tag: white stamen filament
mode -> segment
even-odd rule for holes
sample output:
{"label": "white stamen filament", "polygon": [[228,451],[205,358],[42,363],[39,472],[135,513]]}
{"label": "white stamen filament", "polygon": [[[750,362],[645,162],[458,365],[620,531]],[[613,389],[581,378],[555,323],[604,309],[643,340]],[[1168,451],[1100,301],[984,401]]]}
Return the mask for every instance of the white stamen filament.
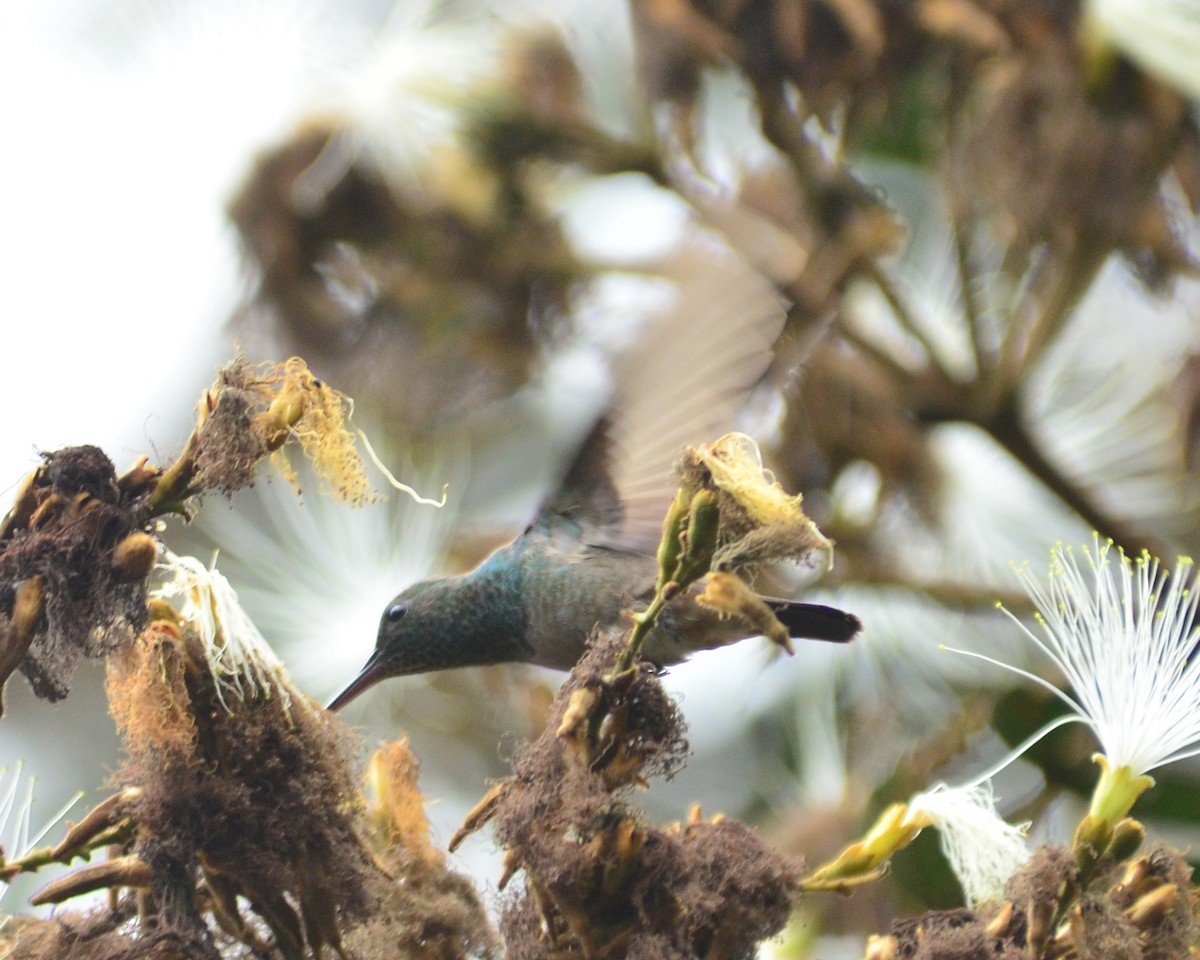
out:
{"label": "white stamen filament", "polygon": [[1112,544],[1095,539],[1093,546],[1082,548],[1088,564],[1082,568],[1072,548],[1054,547],[1047,586],[1023,567],[1017,571],[1038,609],[1039,635],[1024,625],[1009,611],[1004,611],[1064,675],[1071,691],[1066,693],[1044,679],[994,659],[966,651],[958,651],[1005,668],[1052,691],[1092,728],[1111,767],[1128,766],[1136,776],[1200,753],[1200,657],[1195,656],[1200,641],[1199,596],[1191,587],[1193,561],[1181,557],[1171,575],[1146,555],[1131,560],[1118,549],[1115,561],[1110,555]]}
{"label": "white stamen filament", "polygon": [[984,901],[1000,898],[1009,879],[1029,858],[1030,852],[1026,844],[1026,833],[1030,824],[1012,825],[1003,820],[997,811],[991,783],[986,781],[963,787],[952,787],[941,783],[909,800],[906,823],[928,823],[939,830],[942,850],[962,886],[968,905],[972,907]]}
{"label": "white stamen filament", "polygon": [[226,710],[230,709],[224,694],[231,694],[241,701],[261,696],[269,699],[273,689],[278,691],[285,710],[290,708],[291,700],[282,665],[265,639],[239,604],[236,593],[225,578],[213,567],[207,568],[194,557],[180,557],[165,549],[161,569],[167,577],[166,582],[154,592],[154,596],[166,599],[181,598],[180,615],[195,627],[203,645],[218,699]]}

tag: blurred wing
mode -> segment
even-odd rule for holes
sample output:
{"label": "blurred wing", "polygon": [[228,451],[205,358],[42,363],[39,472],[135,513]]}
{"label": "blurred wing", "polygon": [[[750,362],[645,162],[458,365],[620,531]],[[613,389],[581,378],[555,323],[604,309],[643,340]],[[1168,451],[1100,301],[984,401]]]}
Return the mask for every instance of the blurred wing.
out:
{"label": "blurred wing", "polygon": [[584,538],[588,543],[652,553],[660,539],[664,516],[677,488],[672,466],[683,445],[713,441],[731,429],[734,416],[769,365],[786,313],[776,287],[737,256],[713,244],[694,242],[666,262],[659,274],[674,281],[678,292],[675,302],[615,363],[615,396],[605,416],[589,436],[561,488],[547,506],[573,516],[585,526]]}
{"label": "blurred wing", "polygon": [[536,524],[553,526],[556,518],[565,518],[583,530],[585,541],[596,543],[600,542],[594,534],[598,531],[618,531],[624,514],[618,491],[611,476],[611,424],[606,413],[594,426],[580,448],[566,475],[553,495],[542,504]]}

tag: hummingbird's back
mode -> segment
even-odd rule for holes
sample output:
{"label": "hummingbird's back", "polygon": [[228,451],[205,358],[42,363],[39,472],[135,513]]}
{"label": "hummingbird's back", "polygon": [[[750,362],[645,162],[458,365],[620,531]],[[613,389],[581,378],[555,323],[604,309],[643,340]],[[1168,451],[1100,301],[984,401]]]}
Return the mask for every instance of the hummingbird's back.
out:
{"label": "hummingbird's back", "polygon": [[637,553],[587,546],[570,537],[536,537],[528,535],[513,545],[521,549],[521,593],[526,615],[527,638],[533,649],[532,663],[559,669],[571,669],[581,656],[588,637],[597,626],[605,629],[621,627],[621,611],[644,607],[652,594],[656,575],[656,563],[653,557]]}

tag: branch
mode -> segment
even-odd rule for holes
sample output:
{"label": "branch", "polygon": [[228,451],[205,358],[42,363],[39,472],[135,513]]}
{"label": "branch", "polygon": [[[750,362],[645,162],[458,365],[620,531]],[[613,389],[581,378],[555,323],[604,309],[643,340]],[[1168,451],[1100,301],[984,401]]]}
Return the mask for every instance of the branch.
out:
{"label": "branch", "polygon": [[1015,394],[987,423],[981,424],[995,439],[1035,477],[1102,536],[1110,538],[1134,556],[1144,550],[1157,557],[1169,556],[1172,552],[1169,544],[1111,514],[1097,502],[1090,492],[1067,476],[1043,454],[1041,447],[1027,429],[1020,415]]}

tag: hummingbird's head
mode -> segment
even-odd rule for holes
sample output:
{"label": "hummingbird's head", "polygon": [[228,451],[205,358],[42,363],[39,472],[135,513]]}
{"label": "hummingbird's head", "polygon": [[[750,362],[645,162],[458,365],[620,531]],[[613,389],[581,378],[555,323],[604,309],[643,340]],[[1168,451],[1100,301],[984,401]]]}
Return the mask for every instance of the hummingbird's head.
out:
{"label": "hummingbird's head", "polygon": [[487,607],[486,598],[476,594],[466,577],[422,581],[410,586],[391,600],[381,615],[374,652],[355,678],[328,704],[327,709],[337,710],[377,683],[388,678],[457,667],[487,664],[517,658],[508,653],[509,646],[493,635],[500,631],[511,636],[515,631],[503,629],[507,619]]}
{"label": "hummingbird's head", "polygon": [[336,711],[384,679],[437,669],[445,664],[439,662],[438,654],[439,640],[435,617],[429,617],[430,602],[427,596],[430,583],[417,583],[394,597],[385,608],[379,622],[375,649],[355,678],[327,704],[327,709]]}

